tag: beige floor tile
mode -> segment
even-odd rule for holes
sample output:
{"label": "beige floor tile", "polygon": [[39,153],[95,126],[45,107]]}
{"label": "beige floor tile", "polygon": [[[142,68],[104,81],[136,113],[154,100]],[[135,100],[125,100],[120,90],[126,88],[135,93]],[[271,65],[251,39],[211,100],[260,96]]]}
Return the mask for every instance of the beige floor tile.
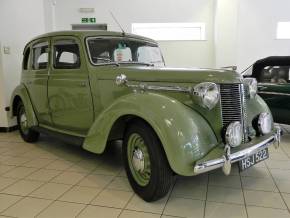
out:
{"label": "beige floor tile", "polygon": [[38,158],[33,160],[32,160],[23,164],[23,166],[29,167],[42,168],[46,166],[54,160],[42,158]]}
{"label": "beige floor tile", "polygon": [[26,179],[33,180],[41,181],[45,181],[46,182],[51,180],[58,175],[64,171],[55,170],[43,169],[39,169],[39,170],[33,173],[26,177]]}
{"label": "beige floor tile", "polygon": [[182,181],[178,181],[174,187],[173,191],[172,192],[172,196],[177,197],[189,198],[201,200],[205,200],[206,198],[207,187],[206,183],[203,185],[196,185],[193,183],[185,183]]}
{"label": "beige floor tile", "polygon": [[124,210],[119,217],[120,218],[160,218],[160,215],[156,214],[149,213],[139,212],[134,211]]}
{"label": "beige floor tile", "polygon": [[15,166],[7,165],[0,164],[0,175],[5,173],[13,169],[14,167],[15,169]]}
{"label": "beige floor tile", "polygon": [[279,169],[286,170],[290,170],[290,160],[267,160],[266,163],[268,167],[268,168],[273,169]]}
{"label": "beige floor tile", "polygon": [[116,177],[109,185],[107,188],[110,189],[126,191],[133,191],[127,178],[125,177]]}
{"label": "beige floor tile", "polygon": [[209,186],[208,189],[207,196],[207,200],[209,201],[213,201],[223,203],[229,203],[244,204],[244,200],[243,193],[241,189],[237,189],[229,188],[214,186]]}
{"label": "beige floor tile", "polygon": [[269,192],[259,191],[255,191],[245,190],[244,193],[246,204],[247,205],[255,206],[268,207],[282,209],[286,209],[286,206],[281,197],[279,193]]}
{"label": "beige floor tile", "polygon": [[277,209],[269,208],[259,207],[251,206],[247,206],[248,217],[251,218],[290,218],[290,215],[288,211],[286,210]]}
{"label": "beige floor tile", "polygon": [[233,188],[241,188],[241,184],[240,177],[238,176],[230,176],[220,175],[210,174],[209,177],[209,185],[219,186]]}
{"label": "beige floor tile", "polygon": [[248,177],[263,178],[267,178],[271,177],[271,176],[267,168],[258,168],[254,166],[255,167],[252,167],[246,170],[241,172],[240,175],[243,177]]}
{"label": "beige floor tile", "polygon": [[73,165],[69,168],[66,170],[68,171],[84,173],[89,173],[93,171],[93,170],[97,168],[98,165],[96,161],[84,160],[82,161],[81,161]]}
{"label": "beige floor tile", "polygon": [[135,194],[126,207],[126,209],[131,210],[139,211],[144,212],[154,213],[161,214],[165,206],[167,199],[167,197],[165,197],[159,200],[152,203],[145,202],[145,201]]}
{"label": "beige floor tile", "polygon": [[15,217],[34,217],[44,209],[52,202],[51,200],[39,199],[27,197],[24,198],[3,212],[2,215],[10,216]]}
{"label": "beige floor tile", "polygon": [[81,180],[78,184],[78,185],[83,186],[94,187],[98,188],[102,188],[109,184],[113,179],[114,178],[113,176],[103,175],[97,175],[91,174]]}
{"label": "beige floor tile", "polygon": [[10,178],[0,177],[0,191],[12,184],[16,182],[18,179]]}
{"label": "beige floor tile", "polygon": [[289,180],[290,182],[290,170],[273,169],[272,169],[270,169],[270,171],[275,180]]}
{"label": "beige floor tile", "polygon": [[80,204],[64,202],[56,201],[53,203],[47,208],[38,215],[37,218],[55,218],[59,217],[60,218],[69,218],[76,217],[85,206],[86,205]]}
{"label": "beige floor tile", "polygon": [[96,206],[88,206],[76,217],[79,218],[92,218],[98,216],[96,217],[105,218],[117,218],[121,212],[121,209],[111,208]]}
{"label": "beige floor tile", "polygon": [[64,172],[62,173],[53,179],[52,182],[58,183],[69,184],[73,185],[77,183],[87,175],[83,173],[73,172]]}
{"label": "beige floor tile", "polygon": [[6,173],[2,175],[3,177],[18,178],[24,178],[30,174],[36,171],[38,169],[34,168],[21,167],[17,167],[13,169]]}
{"label": "beige floor tile", "polygon": [[111,166],[113,165],[111,165],[104,164],[99,166],[91,173],[95,174],[108,175],[115,176],[119,174],[121,170],[121,167]]}
{"label": "beige floor tile", "polygon": [[228,204],[212,202],[207,202],[206,205],[205,214],[205,218],[247,218],[247,214],[245,206],[243,205]]}
{"label": "beige floor tile", "polygon": [[18,201],[23,197],[17,196],[3,194],[0,194],[0,213]]}
{"label": "beige floor tile", "polygon": [[282,196],[288,208],[290,208],[290,194],[284,193],[282,193]]}
{"label": "beige floor tile", "polygon": [[104,206],[118,208],[124,208],[125,206],[131,198],[133,194],[133,192],[121,191],[108,189],[104,189],[91,203],[91,204],[100,206]]}
{"label": "beige floor tile", "polygon": [[271,152],[269,156],[269,160],[289,160],[289,158],[283,151],[281,152]]}
{"label": "beige floor tile", "polygon": [[74,186],[73,188],[69,190],[62,196],[58,199],[58,200],[71,202],[87,204],[91,202],[97,195],[101,190],[101,189],[86,187],[78,186]]}
{"label": "beige floor tile", "polygon": [[37,181],[24,180],[20,180],[3,190],[2,189],[2,193],[4,193],[16,195],[26,196],[33,191],[40,187],[44,183]]}
{"label": "beige floor tile", "polygon": [[65,170],[72,166],[74,163],[69,161],[61,160],[56,160],[52,162],[45,167],[47,169],[61,170]]}
{"label": "beige floor tile", "polygon": [[31,160],[30,158],[22,157],[9,157],[7,158],[6,158],[4,162],[3,163],[3,164],[10,165],[21,166],[25,163]]}
{"label": "beige floor tile", "polygon": [[30,194],[30,196],[35,197],[47,199],[51,199],[54,200],[58,198],[72,187],[70,185],[62,184],[50,183],[46,183],[48,184],[45,184],[41,187]]}
{"label": "beige floor tile", "polygon": [[242,177],[242,185],[244,189],[253,190],[269,191],[274,192],[278,192],[278,190],[272,178],[260,178],[246,177]]}
{"label": "beige floor tile", "polygon": [[290,180],[277,180],[279,179],[275,180],[276,183],[278,187],[278,189],[281,191],[279,192],[290,193]]}
{"label": "beige floor tile", "polygon": [[180,198],[176,198],[172,197],[174,198],[170,198],[167,204],[163,213],[166,215],[178,216],[191,218],[202,218],[204,214],[204,209],[205,203],[204,201],[189,199]]}

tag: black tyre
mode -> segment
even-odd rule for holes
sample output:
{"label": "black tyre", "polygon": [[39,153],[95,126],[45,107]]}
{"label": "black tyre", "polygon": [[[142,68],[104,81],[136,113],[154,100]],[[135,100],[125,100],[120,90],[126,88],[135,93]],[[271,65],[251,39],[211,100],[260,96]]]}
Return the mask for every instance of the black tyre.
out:
{"label": "black tyre", "polygon": [[25,108],[22,102],[21,101],[18,105],[17,110],[17,121],[19,129],[19,131],[23,140],[27,142],[35,142],[38,140],[39,136],[39,132],[37,132],[28,127],[27,118],[25,110]]}
{"label": "black tyre", "polygon": [[152,128],[146,123],[141,120],[135,120],[128,127],[125,134],[122,153],[126,171],[129,181],[134,191],[143,199],[148,202],[157,200],[165,196],[168,192],[171,186],[173,179],[173,173],[169,165],[164,151],[158,137]]}

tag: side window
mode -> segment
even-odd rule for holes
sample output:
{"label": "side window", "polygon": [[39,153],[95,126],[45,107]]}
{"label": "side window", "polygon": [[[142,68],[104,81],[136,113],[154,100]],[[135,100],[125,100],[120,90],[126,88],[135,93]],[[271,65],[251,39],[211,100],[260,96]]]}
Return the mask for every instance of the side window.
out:
{"label": "side window", "polygon": [[43,69],[47,69],[48,65],[48,42],[42,42],[44,43],[39,43],[34,45],[32,51],[33,49],[33,56],[32,69],[37,70]]}
{"label": "side window", "polygon": [[109,40],[104,40],[100,39],[102,40],[92,40],[88,41],[89,48],[91,56],[92,61],[96,64],[108,63],[112,61],[113,61],[113,57],[112,50],[113,50],[111,41]]}
{"label": "side window", "polygon": [[262,72],[259,79],[259,82],[266,83],[273,83],[284,84],[288,82],[289,84],[289,67],[274,66],[272,67],[265,67]]}
{"label": "side window", "polygon": [[23,60],[23,64],[22,65],[24,70],[27,70],[28,68],[28,64],[30,52],[30,48],[27,48],[24,54]]}
{"label": "side window", "polygon": [[77,43],[73,40],[59,40],[54,43],[54,68],[57,69],[76,69],[80,68],[80,56],[79,47]]}

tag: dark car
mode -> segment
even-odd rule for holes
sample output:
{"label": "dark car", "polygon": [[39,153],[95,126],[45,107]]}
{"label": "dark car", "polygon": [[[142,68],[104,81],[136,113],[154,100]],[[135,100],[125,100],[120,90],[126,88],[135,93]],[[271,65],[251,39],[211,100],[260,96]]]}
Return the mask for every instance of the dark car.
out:
{"label": "dark car", "polygon": [[256,61],[253,65],[243,72],[244,77],[250,76],[256,78],[258,87],[258,94],[265,100],[269,107],[272,113],[275,122],[280,123],[286,124],[290,124],[290,68],[290,56],[272,56]]}

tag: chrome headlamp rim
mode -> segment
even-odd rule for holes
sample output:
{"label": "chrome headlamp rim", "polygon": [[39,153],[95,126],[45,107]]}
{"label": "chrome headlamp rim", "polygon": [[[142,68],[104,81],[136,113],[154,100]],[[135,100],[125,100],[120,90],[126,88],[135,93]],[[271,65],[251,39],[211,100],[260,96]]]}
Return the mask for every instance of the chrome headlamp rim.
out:
{"label": "chrome headlamp rim", "polygon": [[254,78],[245,78],[243,79],[244,83],[248,86],[248,94],[250,97],[251,98],[255,98],[255,97],[257,93],[257,80]]}
{"label": "chrome headlamp rim", "polygon": [[[259,114],[258,119],[258,127],[259,133],[263,135],[267,134],[271,132],[273,128],[273,120],[271,114],[267,112],[263,112]],[[267,122],[269,123],[264,123]]]}
{"label": "chrome headlamp rim", "polygon": [[242,144],[243,136],[242,124],[238,121],[233,121],[235,122],[232,122],[227,126],[225,134],[225,140],[226,144],[232,147],[236,147]]}
{"label": "chrome headlamp rim", "polygon": [[216,83],[208,82],[203,82],[198,84],[193,87],[192,92],[193,95],[197,100],[200,106],[209,110],[213,109],[217,104],[219,101],[220,97],[220,93],[218,85]]}

